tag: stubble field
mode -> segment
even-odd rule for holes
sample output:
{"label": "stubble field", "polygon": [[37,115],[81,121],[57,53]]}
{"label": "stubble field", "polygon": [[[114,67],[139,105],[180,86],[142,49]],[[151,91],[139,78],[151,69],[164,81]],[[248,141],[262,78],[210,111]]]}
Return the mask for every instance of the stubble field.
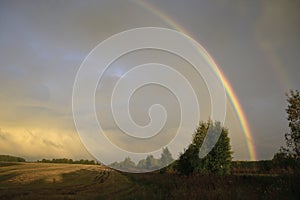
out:
{"label": "stubble field", "polygon": [[299,177],[293,176],[284,176],[270,175],[266,176],[246,175],[239,176],[235,175],[225,176],[203,176],[199,175],[186,177],[175,174],[146,173],[144,174],[131,174],[123,173],[98,165],[57,164],[49,163],[0,163],[0,199],[298,199],[300,196],[300,184]]}

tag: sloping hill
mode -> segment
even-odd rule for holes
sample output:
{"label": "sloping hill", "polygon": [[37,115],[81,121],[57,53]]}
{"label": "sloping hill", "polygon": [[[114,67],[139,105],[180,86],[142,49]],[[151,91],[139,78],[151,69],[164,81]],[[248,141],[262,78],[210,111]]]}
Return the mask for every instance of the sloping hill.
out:
{"label": "sloping hill", "polygon": [[99,165],[65,164],[41,163],[21,163],[17,165],[5,166],[0,167],[0,199],[80,199],[109,199],[113,198],[120,199],[128,199],[132,196],[139,196],[140,190],[139,186],[131,181],[121,173]]}
{"label": "sloping hill", "polygon": [[0,155],[0,162],[25,162],[26,160],[24,158],[18,157],[7,155]]}

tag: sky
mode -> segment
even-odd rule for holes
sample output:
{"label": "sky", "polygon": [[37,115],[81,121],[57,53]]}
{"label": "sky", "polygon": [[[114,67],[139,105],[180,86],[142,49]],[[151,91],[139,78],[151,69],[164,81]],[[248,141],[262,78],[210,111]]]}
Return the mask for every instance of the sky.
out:
{"label": "sky", "polygon": [[[45,158],[64,157],[76,159],[92,157],[80,140],[74,123],[72,109],[72,92],[76,76],[81,64],[93,48],[108,37],[126,30],[142,27],[162,27],[174,29],[162,16],[166,16],[181,27],[209,53],[229,82],[239,100],[248,122],[258,160],[271,159],[284,143],[284,133],[288,130],[285,109],[287,105],[285,94],[290,89],[300,89],[300,68],[298,59],[300,55],[300,18],[298,10],[299,1],[229,1],[225,0],[213,1],[146,0],[142,1],[137,0],[65,1],[19,1],[0,1],[0,153],[25,157],[30,160]],[[193,71],[189,71],[185,63],[165,53],[157,51],[143,51],[117,61],[107,73],[104,80],[109,86],[99,86],[95,97],[97,101],[96,110],[99,119],[107,120],[108,112],[105,106],[108,89],[133,65],[162,57],[169,64],[185,72],[188,79],[192,79]],[[176,102],[170,93],[156,87],[149,87],[148,91],[134,96],[133,112],[133,118],[143,124],[147,123],[147,109],[153,102],[161,101],[166,105],[166,110],[174,112],[165,131],[172,135],[172,131],[178,122]],[[234,160],[250,160],[245,136],[234,107],[228,99],[225,125],[229,130]],[[205,114],[200,119],[207,119],[209,114],[207,99],[208,94],[202,80],[193,83],[198,85],[198,96],[203,97],[201,107]],[[108,123],[106,130],[108,135],[116,129]],[[122,146],[122,139],[115,137],[114,141]],[[142,5],[149,5],[157,11],[155,12],[147,7]],[[108,149],[102,151],[108,153]]]}

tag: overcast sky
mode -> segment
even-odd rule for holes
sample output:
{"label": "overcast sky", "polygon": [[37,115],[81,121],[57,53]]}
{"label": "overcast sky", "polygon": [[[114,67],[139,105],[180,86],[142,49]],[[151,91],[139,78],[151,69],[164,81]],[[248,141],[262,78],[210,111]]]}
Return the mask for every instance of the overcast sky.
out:
{"label": "overcast sky", "polygon": [[[96,45],[110,36],[129,29],[146,26],[173,28],[169,24],[137,1],[126,0],[76,1],[23,1],[1,1],[0,8],[0,154],[10,154],[32,159],[59,157],[82,158],[91,158],[80,141],[75,129],[72,114],[72,90],[76,74],[83,60]],[[178,0],[148,0],[149,4],[156,8],[182,26],[198,42],[208,51],[224,73],[238,97],[247,118],[253,138],[258,159],[271,159],[276,151],[284,144],[284,133],[288,130],[285,111],[286,105],[285,93],[290,89],[300,89],[300,68],[299,64],[300,50],[300,30],[299,1],[232,1],[222,0],[218,1]],[[230,103],[227,103],[228,114],[225,124],[229,129],[235,159],[250,159],[241,126]],[[143,104],[136,109],[136,118],[145,115],[138,112],[145,112]],[[117,71],[112,70],[107,79],[115,80]],[[103,113],[100,103],[97,112]],[[158,89],[151,89],[159,94],[163,93]],[[115,70],[123,68],[115,64]],[[101,99],[101,92],[95,97]],[[167,99],[162,95],[163,102]],[[170,63],[175,61],[170,59]]]}

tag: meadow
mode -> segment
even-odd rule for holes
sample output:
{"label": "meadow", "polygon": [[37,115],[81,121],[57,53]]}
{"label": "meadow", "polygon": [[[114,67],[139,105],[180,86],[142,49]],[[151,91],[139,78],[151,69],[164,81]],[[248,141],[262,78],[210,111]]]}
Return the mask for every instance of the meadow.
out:
{"label": "meadow", "polygon": [[299,199],[300,195],[300,182],[299,177],[291,175],[263,174],[216,176],[201,175],[183,176],[173,173],[162,173],[156,172],[137,174],[133,174],[120,172],[98,165],[63,164],[51,163],[16,163],[0,162],[0,199]]}

